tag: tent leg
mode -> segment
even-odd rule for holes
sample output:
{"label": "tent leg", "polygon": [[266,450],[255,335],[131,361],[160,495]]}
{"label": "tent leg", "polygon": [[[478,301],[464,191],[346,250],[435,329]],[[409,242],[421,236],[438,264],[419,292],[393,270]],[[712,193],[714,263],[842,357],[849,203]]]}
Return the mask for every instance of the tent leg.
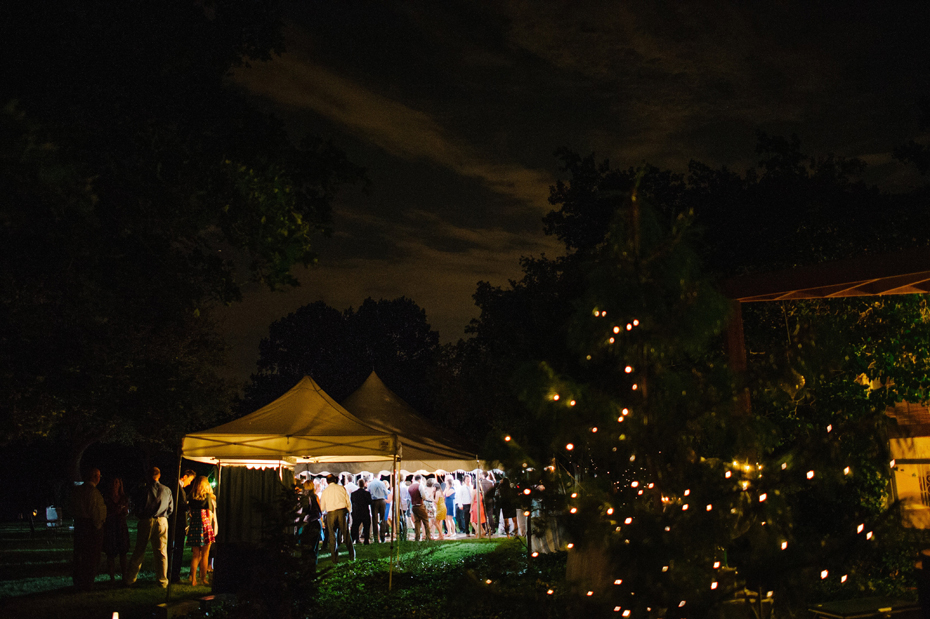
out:
{"label": "tent leg", "polygon": [[[395,435],[394,440],[394,449],[392,465],[392,478],[393,482],[392,492],[394,496],[392,502],[392,510],[394,513],[394,519],[391,534],[390,556],[389,579],[389,594],[392,590],[392,583],[394,563],[394,555],[395,533],[399,527],[398,512],[398,506],[399,494],[397,466],[397,438]],[[399,551],[399,541],[398,543],[398,553]]]}

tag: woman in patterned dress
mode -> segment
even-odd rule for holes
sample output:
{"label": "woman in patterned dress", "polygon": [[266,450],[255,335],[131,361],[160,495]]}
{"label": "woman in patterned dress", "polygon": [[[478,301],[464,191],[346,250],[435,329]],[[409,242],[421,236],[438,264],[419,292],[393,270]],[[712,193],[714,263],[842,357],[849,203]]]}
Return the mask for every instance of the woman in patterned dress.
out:
{"label": "woman in patterned dress", "polygon": [[200,475],[193,483],[193,490],[188,500],[190,515],[190,523],[188,533],[189,544],[192,549],[193,556],[191,566],[191,586],[198,587],[197,571],[200,566],[200,580],[203,585],[207,585],[207,574],[209,570],[209,553],[211,545],[215,541],[216,523],[216,499],[208,478]]}

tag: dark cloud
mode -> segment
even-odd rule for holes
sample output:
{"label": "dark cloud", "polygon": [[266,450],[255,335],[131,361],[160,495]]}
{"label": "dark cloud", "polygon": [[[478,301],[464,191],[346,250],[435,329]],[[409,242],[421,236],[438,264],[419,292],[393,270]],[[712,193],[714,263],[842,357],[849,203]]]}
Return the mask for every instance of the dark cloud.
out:
{"label": "dark cloud", "polygon": [[774,3],[695,2],[543,2],[536,0],[493,2],[346,2],[293,2],[287,32],[289,52],[273,61],[236,72],[233,81],[282,117],[296,133],[308,130],[333,138],[358,163],[370,169],[371,193],[349,192],[335,211],[335,237],[320,243],[320,267],[298,274],[304,286],[280,296],[256,290],[228,313],[229,329],[237,334],[236,362],[252,364],[258,340],[268,323],[303,304],[322,299],[336,307],[358,306],[364,298],[408,296],[422,306],[446,342],[457,338],[476,311],[470,298],[479,279],[501,284],[519,275],[519,256],[559,251],[554,241],[541,235],[540,217],[548,211],[548,187],[558,175],[552,153],[560,145],[608,157],[619,166],[646,162],[683,171],[690,159],[741,169],[754,165],[755,131],[799,135],[808,151],[862,157],[870,162],[874,179],[892,184],[902,180],[889,155],[894,146],[915,135],[917,99],[930,92],[928,65],[930,2],[856,3],[794,1]]}

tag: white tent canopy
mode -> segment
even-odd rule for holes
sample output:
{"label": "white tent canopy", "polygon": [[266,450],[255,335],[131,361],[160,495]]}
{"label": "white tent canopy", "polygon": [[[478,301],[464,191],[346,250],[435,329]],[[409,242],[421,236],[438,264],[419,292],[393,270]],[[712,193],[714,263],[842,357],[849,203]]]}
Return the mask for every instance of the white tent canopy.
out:
{"label": "white tent canopy", "polygon": [[[411,406],[387,388],[373,370],[360,388],[347,397],[342,404],[349,412],[366,425],[393,436],[398,436],[402,447],[398,465],[406,471],[421,472],[472,470],[480,466],[477,456],[460,447],[449,445],[454,442],[443,437],[441,431],[417,414]],[[335,468],[352,473],[374,472],[371,465],[356,461],[352,464],[339,467],[328,466],[321,461],[297,468],[318,474]]]}
{"label": "white tent canopy", "polygon": [[399,465],[408,470],[473,469],[479,466],[475,455],[450,446],[439,438],[440,433],[422,419],[402,400],[388,390],[373,372],[364,385],[345,401],[356,407],[361,415],[357,416],[337,403],[309,377],[305,377],[293,388],[272,403],[244,417],[210,429],[186,435],[182,445],[182,457],[197,461],[221,465],[290,466],[301,464],[317,464],[322,469],[347,469],[345,465],[332,466],[336,463],[353,463],[350,468],[358,468],[362,462],[365,470],[388,468],[373,463],[392,462],[396,455]]}

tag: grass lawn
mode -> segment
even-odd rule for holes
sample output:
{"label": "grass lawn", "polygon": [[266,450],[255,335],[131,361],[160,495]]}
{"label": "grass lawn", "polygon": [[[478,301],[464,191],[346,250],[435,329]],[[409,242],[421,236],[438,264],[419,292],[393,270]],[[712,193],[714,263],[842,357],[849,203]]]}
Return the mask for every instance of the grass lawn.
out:
{"label": "grass lawn", "polygon": [[[561,596],[545,594],[550,587],[560,591],[564,571],[564,555],[544,556],[529,563],[521,541],[501,539],[485,540],[469,539],[431,543],[400,542],[400,560],[391,570],[388,545],[357,546],[357,561],[332,565],[328,555],[321,553],[314,597],[315,617],[367,617],[382,619],[397,617],[530,617],[561,616],[554,605]],[[72,544],[70,532],[39,530],[33,538],[27,525],[0,525],[0,618],[110,619],[115,611],[121,619],[152,619],[158,605],[166,601],[166,592],[154,582],[151,553],[147,553],[139,579],[135,587],[123,588],[119,580],[111,585],[102,560],[96,591],[85,593],[74,592],[70,577]],[[170,591],[171,601],[197,600],[212,593],[209,587],[173,586]],[[187,577],[188,569],[182,568],[182,577]],[[189,549],[184,562],[189,565]]]}

